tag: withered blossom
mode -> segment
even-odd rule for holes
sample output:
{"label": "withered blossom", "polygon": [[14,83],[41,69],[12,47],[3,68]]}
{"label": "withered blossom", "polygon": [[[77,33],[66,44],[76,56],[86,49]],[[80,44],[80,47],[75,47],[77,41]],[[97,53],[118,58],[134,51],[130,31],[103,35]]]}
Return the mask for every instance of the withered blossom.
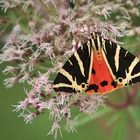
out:
{"label": "withered blossom", "polygon": [[[65,120],[68,131],[76,132],[75,126],[78,124],[78,117],[73,115],[71,110],[74,106],[78,109],[79,113],[85,113],[88,115],[95,113],[99,106],[104,106],[105,95],[94,94],[89,96],[84,93],[71,94],[67,93],[55,93],[52,88],[53,78],[65,61],[84,43],[89,39],[92,32],[100,32],[101,36],[120,43],[116,38],[124,37],[125,35],[132,36],[140,34],[140,27],[133,27],[131,20],[132,16],[140,14],[138,7],[139,2],[136,0],[117,1],[101,0],[103,1],[95,0],[77,0],[73,3],[69,0],[40,0],[36,1],[30,0],[19,1],[5,0],[0,0],[0,9],[5,13],[10,11],[17,7],[17,9],[29,14],[27,19],[23,13],[22,18],[27,20],[26,29],[22,29],[21,22],[13,26],[13,28],[5,40],[5,44],[2,49],[2,53],[0,55],[0,63],[7,62],[7,67],[2,72],[6,74],[12,73],[12,76],[4,80],[4,84],[8,87],[16,86],[17,83],[23,83],[26,81],[33,89],[26,89],[26,98],[19,102],[18,105],[12,105],[15,107],[14,111],[21,112],[19,116],[24,118],[25,123],[30,123],[37,117],[47,109],[49,112],[49,117],[52,122],[52,127],[48,134],[53,135],[56,139],[58,132],[62,137],[61,126],[61,122],[64,118]],[[114,15],[113,19],[109,18]],[[36,109],[33,113],[32,109]],[[37,17],[36,20],[32,17]],[[31,16],[29,13],[30,10]]]}

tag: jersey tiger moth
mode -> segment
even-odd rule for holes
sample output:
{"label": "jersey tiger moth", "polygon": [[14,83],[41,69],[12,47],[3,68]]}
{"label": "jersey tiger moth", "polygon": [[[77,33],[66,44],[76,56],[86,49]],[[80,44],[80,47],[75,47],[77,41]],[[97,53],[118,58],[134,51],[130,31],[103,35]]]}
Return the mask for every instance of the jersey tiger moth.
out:
{"label": "jersey tiger moth", "polygon": [[66,62],[60,70],[53,84],[53,89],[57,92],[66,92],[70,93],[85,92],[88,94],[99,93],[101,94],[108,93],[119,88],[133,84],[137,82],[140,82],[140,59],[129,52],[115,43],[102,37],[101,37],[99,33],[92,33],[90,39],[79,48],[78,49]]}

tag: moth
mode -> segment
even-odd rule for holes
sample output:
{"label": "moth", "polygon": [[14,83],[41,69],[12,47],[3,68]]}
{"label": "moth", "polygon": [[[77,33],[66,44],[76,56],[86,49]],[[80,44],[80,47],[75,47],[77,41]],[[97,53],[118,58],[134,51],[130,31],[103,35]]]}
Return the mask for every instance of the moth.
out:
{"label": "moth", "polygon": [[98,33],[92,33],[90,39],[79,48],[77,50],[72,56],[68,59],[60,70],[54,81],[53,85],[53,89],[57,92],[66,92],[71,93],[84,92],[88,94],[98,93],[101,94],[109,93],[119,88],[121,88],[125,86],[131,85],[137,82],[140,82],[140,59],[129,52],[117,44],[112,41],[105,39]]}

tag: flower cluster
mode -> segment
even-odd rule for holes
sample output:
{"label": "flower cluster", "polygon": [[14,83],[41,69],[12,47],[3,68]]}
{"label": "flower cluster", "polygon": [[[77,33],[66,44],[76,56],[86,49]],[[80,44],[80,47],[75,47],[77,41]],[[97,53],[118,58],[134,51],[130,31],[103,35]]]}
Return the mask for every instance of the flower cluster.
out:
{"label": "flower cluster", "polygon": [[[105,96],[96,94],[89,96],[82,94],[55,93],[52,89],[52,83],[54,75],[62,65],[67,58],[80,46],[79,44],[86,42],[92,32],[100,32],[102,36],[114,41],[116,41],[116,37],[122,37],[127,34],[131,36],[140,34],[140,28],[131,23],[131,17],[138,16],[140,12],[138,8],[140,4],[137,0],[125,0],[127,1],[120,0],[111,1],[105,0],[101,1],[83,0],[79,1],[63,0],[40,0],[36,1],[30,0],[0,0],[0,6],[1,10],[6,13],[8,18],[0,18],[0,23],[3,27],[12,25],[12,30],[7,36],[6,32],[6,28],[0,35],[5,43],[2,49],[2,53],[0,55],[0,63],[6,62],[8,65],[2,73],[9,74],[9,73],[13,76],[4,80],[4,84],[9,88],[18,83],[22,83],[27,82],[32,88],[29,92],[26,88],[26,98],[18,103],[18,105],[14,105],[16,111],[20,111],[20,116],[22,116],[26,123],[30,122],[40,114],[49,109],[50,115],[49,117],[53,122],[52,128],[48,134],[54,134],[56,138],[58,131],[61,135],[61,128],[60,123],[64,117],[65,118],[67,127],[71,130],[75,132],[74,125],[76,124],[73,116],[71,110],[73,106],[77,107],[79,111],[88,114],[95,112],[98,106],[103,104]],[[16,25],[13,25],[13,21],[8,15],[9,11],[15,11],[21,18],[16,21]],[[22,21],[26,21],[27,22],[23,25]],[[36,110],[32,113],[32,108]],[[22,11],[27,15],[25,17]]]}

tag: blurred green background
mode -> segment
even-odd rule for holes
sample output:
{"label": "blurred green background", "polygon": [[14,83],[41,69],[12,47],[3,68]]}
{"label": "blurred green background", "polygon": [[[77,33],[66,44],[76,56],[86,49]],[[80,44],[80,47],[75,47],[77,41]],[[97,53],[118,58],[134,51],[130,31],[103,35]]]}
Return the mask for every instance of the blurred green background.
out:
{"label": "blurred green background", "polygon": [[[140,90],[139,88],[135,96],[132,104],[122,109],[117,109],[107,104],[105,107],[98,108],[97,112],[92,116],[83,115],[78,119],[79,124],[77,128],[77,133],[69,133],[64,129],[62,129],[63,138],[58,135],[58,140],[86,140],[84,139],[91,140],[140,140]],[[52,136],[46,136],[51,127],[51,122],[48,118],[48,113],[46,112],[35,119],[32,124],[25,124],[22,118],[18,117],[19,113],[13,112],[11,111],[14,109],[11,105],[16,104],[21,100],[23,100],[26,96],[22,85],[17,85],[7,90],[3,84],[3,80],[7,77],[2,74],[2,72],[7,64],[2,64],[0,67],[0,125],[0,140],[32,140],[30,139],[37,140],[52,140],[55,138]],[[132,87],[120,89],[110,94],[107,99],[110,102],[117,105],[124,103],[128,94],[136,87],[130,86]],[[127,49],[138,56],[140,53],[140,38],[134,36],[134,37],[123,38],[124,46]],[[0,12],[0,17],[5,16],[6,18],[10,17],[14,21],[19,13],[12,13],[12,11],[8,13],[8,16],[2,12]],[[132,19],[137,26],[140,26],[140,17],[135,17]],[[15,23],[10,23],[10,26],[5,26],[7,33],[11,31],[12,27]],[[5,39],[1,36],[5,29],[0,25],[0,41]],[[21,21],[26,28],[25,21]],[[2,47],[2,41],[0,47]],[[137,84],[138,88],[140,84]]]}

